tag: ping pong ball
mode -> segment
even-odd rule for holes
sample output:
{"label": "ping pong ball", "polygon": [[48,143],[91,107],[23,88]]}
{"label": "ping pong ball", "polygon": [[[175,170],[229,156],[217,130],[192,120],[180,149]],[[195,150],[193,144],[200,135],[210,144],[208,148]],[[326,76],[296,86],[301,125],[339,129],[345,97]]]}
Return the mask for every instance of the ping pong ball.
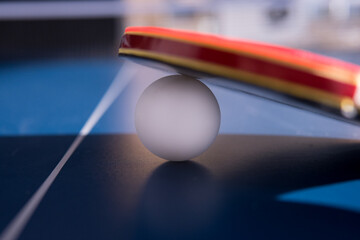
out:
{"label": "ping pong ball", "polygon": [[137,103],[135,111],[135,126],[139,138],[146,148],[156,155],[167,160],[178,161],[188,160],[197,156],[204,152],[214,141],[218,133],[220,125],[220,109],[217,100],[209,88],[200,81],[193,78],[182,75],[172,75],[160,79],[154,82],[144,90]]}

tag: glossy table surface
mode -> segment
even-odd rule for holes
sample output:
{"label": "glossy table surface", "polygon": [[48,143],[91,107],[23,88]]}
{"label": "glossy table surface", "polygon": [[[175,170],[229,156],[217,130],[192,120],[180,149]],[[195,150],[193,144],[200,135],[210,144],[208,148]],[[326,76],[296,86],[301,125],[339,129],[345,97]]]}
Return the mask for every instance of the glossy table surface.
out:
{"label": "glossy table surface", "polygon": [[[0,231],[2,239],[236,239],[358,239],[360,220],[360,128],[352,125],[229,89],[208,85],[218,99],[222,114],[220,133],[212,146],[202,155],[190,161],[179,163],[168,162],[153,155],[142,145],[136,135],[133,121],[135,104],[142,91],[152,82],[165,75],[174,74],[148,68],[117,59],[71,59],[0,63]],[[28,215],[22,211],[40,190],[42,185],[79,136],[81,130],[82,136],[65,163]],[[109,91],[115,93],[91,127],[84,131],[84,127]],[[20,218],[24,221],[22,226],[14,225]],[[16,234],[9,234],[9,229],[13,229]]]}

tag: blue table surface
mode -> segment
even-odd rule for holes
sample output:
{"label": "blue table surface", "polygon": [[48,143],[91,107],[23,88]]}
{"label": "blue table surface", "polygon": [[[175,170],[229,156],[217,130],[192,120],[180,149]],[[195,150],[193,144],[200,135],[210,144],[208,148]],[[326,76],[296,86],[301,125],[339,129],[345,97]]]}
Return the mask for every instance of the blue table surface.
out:
{"label": "blue table surface", "polygon": [[[0,137],[57,136],[77,135],[92,112],[124,64],[122,60],[116,59],[75,59],[24,61],[0,63]],[[220,134],[272,136],[287,136],[349,140],[355,142],[360,139],[360,128],[353,125],[249,95],[240,92],[211,85],[208,85],[218,99],[222,116]],[[109,134],[134,134],[134,110],[137,99],[145,88],[153,81],[170,73],[135,65],[138,74],[136,78],[129,82],[121,93],[91,131],[90,135]],[[278,202],[293,202],[324,206],[353,212],[360,213],[360,179],[355,179],[347,181],[329,184],[283,193],[277,196]]]}
{"label": "blue table surface", "polygon": [[[82,59],[78,60],[56,60],[0,64],[0,136],[32,135],[77,134],[122,66],[122,61],[118,59]],[[356,126],[273,102],[239,92],[211,85],[210,89],[214,92],[221,108],[222,119],[220,133],[229,134],[249,134],[299,136],[351,139],[360,139],[360,128]],[[146,72],[130,83],[94,128],[92,133],[135,133],[133,118],[136,99],[146,86],[158,78],[170,74],[163,72],[156,71],[140,66],[136,66]]]}

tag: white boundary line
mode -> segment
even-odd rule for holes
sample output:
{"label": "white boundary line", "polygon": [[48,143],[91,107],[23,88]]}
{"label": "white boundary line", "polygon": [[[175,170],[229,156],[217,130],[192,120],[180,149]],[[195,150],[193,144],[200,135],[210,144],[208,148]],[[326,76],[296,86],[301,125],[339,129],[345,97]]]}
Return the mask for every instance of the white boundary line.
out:
{"label": "white boundary line", "polygon": [[0,240],[14,240],[18,238],[47,192],[65,164],[83,140],[90,132],[98,121],[109,107],[120,94],[134,76],[135,74],[135,68],[126,62],[122,65],[121,69],[118,73],[110,86],[80,131],[79,135],[75,139],[59,162],[50,174],[37,190],[7,226],[0,236]]}

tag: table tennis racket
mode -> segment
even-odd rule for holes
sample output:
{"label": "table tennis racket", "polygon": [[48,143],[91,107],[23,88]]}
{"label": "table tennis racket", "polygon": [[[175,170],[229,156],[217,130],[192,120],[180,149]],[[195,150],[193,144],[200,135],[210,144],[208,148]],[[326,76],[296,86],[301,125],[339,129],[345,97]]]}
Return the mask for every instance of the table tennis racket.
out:
{"label": "table tennis racket", "polygon": [[336,59],[302,50],[245,40],[227,38],[209,34],[155,27],[127,27],[121,39],[119,51],[119,56],[129,58],[147,66],[176,72],[192,76],[211,83],[234,89],[293,106],[312,111],[350,123],[360,124],[359,110],[360,106],[360,92],[358,88],[360,81],[360,66]]}

